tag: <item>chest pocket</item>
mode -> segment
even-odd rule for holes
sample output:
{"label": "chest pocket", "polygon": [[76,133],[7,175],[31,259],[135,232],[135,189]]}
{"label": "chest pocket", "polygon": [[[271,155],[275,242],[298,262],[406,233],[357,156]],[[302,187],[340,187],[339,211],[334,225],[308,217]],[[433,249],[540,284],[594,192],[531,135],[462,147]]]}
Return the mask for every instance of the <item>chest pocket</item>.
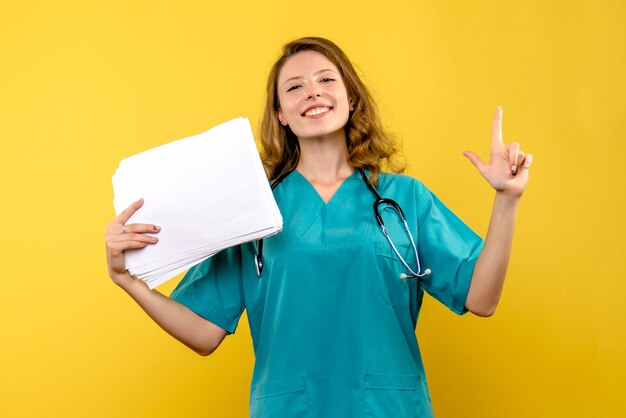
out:
{"label": "chest pocket", "polygon": [[[414,287],[411,282],[417,279],[400,279],[400,273],[409,273],[387,241],[377,241],[374,245],[379,269],[378,294],[385,303],[393,306],[404,307],[409,306],[410,302],[411,292]],[[412,246],[393,242],[398,251],[408,264],[413,268],[415,258],[413,252]]]}
{"label": "chest pocket", "polygon": [[[404,307],[410,306],[411,292],[416,290],[417,279],[400,279],[402,273],[409,275],[410,273],[393,249],[379,228],[374,232],[375,238],[373,243],[379,270],[379,295],[385,303],[393,306]],[[414,271],[417,267],[417,262],[411,241],[397,212],[388,209],[380,211],[390,238],[401,257]],[[417,243],[417,231],[411,231],[415,242]]]}

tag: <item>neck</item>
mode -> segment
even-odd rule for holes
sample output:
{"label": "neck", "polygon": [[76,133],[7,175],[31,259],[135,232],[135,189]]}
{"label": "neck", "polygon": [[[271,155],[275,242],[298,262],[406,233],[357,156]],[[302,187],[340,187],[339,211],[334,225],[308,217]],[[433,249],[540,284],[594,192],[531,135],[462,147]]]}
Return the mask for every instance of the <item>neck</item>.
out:
{"label": "neck", "polygon": [[300,160],[296,169],[308,180],[312,183],[325,184],[343,180],[348,177],[353,173],[354,169],[348,164],[347,159],[348,154],[345,136],[342,131],[342,135],[332,138],[327,137],[311,139],[300,139],[300,149],[301,151]]}

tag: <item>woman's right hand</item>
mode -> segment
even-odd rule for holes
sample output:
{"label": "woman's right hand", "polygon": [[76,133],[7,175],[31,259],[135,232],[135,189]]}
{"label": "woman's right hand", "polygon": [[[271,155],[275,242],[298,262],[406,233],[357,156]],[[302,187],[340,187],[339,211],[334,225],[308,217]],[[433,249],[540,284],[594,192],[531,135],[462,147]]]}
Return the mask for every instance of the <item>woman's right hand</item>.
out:
{"label": "woman's right hand", "polygon": [[159,226],[151,224],[126,224],[129,218],[139,209],[143,206],[144,200],[140,199],[129,206],[107,225],[105,232],[107,262],[109,275],[115,283],[123,287],[130,282],[134,280],[127,271],[125,263],[124,252],[128,250],[140,249],[158,242],[158,238],[146,235],[146,233],[157,233],[161,230]]}
{"label": "woman's right hand", "polygon": [[132,215],[143,206],[144,200],[140,199],[121,212],[116,218],[107,225],[105,233],[108,270],[110,276],[115,283],[124,289],[157,324],[174,337],[201,355],[209,355],[219,346],[227,334],[225,330],[200,316],[185,306],[176,301],[165,296],[155,290],[150,290],[146,283],[131,277],[126,268],[124,255],[125,251],[140,249],[158,242],[158,238],[147,235],[160,232],[161,227],[151,224],[126,224]]}

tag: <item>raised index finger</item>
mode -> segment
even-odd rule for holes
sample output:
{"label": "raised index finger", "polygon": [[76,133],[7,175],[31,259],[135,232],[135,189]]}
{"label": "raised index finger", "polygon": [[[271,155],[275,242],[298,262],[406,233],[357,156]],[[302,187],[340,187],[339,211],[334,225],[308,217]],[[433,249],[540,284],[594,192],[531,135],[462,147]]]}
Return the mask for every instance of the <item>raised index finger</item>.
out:
{"label": "raised index finger", "polygon": [[144,199],[142,198],[133,203],[121,212],[116,218],[116,220],[120,222],[121,224],[125,224],[132,215],[143,205],[144,201]]}
{"label": "raised index finger", "polygon": [[503,145],[502,134],[502,109],[499,105],[495,110],[492,129],[492,149],[497,149]]}

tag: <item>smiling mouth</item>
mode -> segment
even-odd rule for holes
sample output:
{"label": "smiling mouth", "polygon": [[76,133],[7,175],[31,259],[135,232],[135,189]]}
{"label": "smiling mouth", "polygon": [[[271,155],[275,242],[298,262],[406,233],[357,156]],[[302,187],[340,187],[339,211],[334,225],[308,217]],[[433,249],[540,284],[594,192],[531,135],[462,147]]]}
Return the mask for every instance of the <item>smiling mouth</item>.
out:
{"label": "smiling mouth", "polygon": [[319,107],[315,107],[306,111],[301,115],[306,117],[317,116],[322,115],[329,112],[332,108],[325,106],[321,106]]}

